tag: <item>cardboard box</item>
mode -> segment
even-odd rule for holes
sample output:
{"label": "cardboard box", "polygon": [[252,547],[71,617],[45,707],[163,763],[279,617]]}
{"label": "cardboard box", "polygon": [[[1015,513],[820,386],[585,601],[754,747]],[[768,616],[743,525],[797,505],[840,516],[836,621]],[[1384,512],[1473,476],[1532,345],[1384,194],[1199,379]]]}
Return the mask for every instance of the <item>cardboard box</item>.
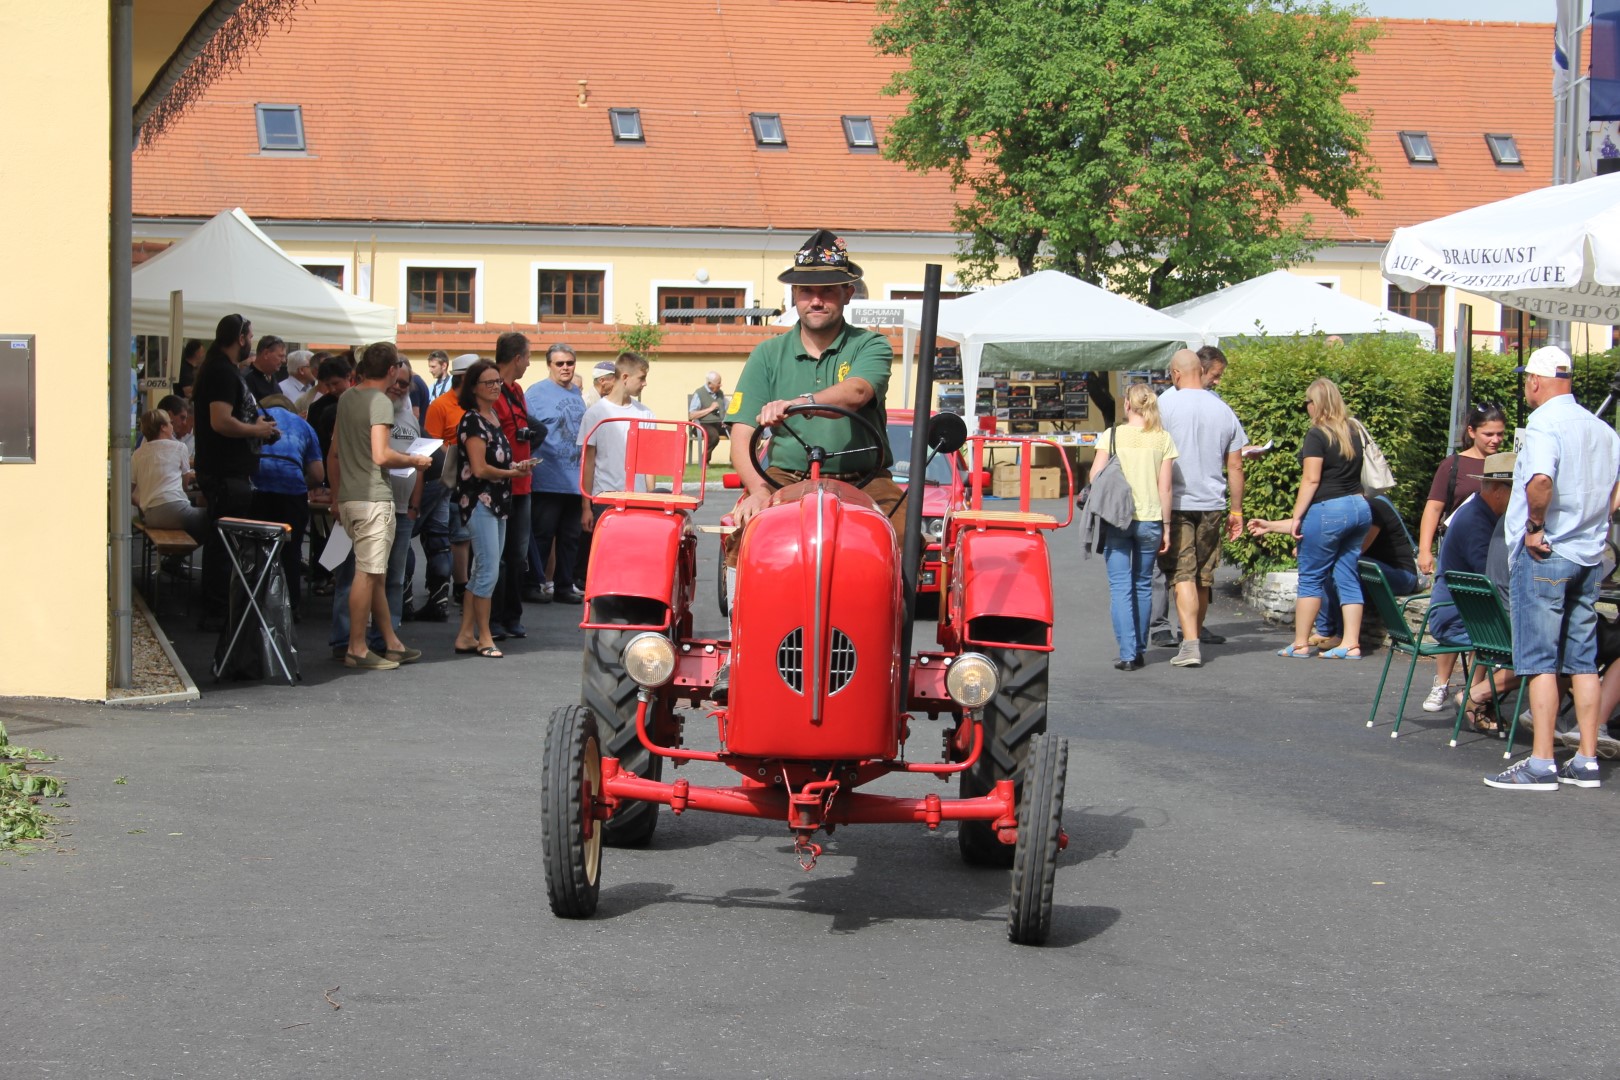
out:
{"label": "cardboard box", "polygon": [[1055,499],[1061,497],[1063,476],[1061,468],[1032,468],[1030,474],[1030,498],[1035,499]]}
{"label": "cardboard box", "polygon": [[1052,468],[1061,469],[1061,463],[1062,451],[1060,447],[1046,444],[1035,444],[1028,448],[1031,455],[1032,468],[1043,469]]}
{"label": "cardboard box", "polygon": [[1020,467],[1014,463],[995,466],[992,476],[992,495],[998,498],[1018,499],[1021,493],[1020,476]]}

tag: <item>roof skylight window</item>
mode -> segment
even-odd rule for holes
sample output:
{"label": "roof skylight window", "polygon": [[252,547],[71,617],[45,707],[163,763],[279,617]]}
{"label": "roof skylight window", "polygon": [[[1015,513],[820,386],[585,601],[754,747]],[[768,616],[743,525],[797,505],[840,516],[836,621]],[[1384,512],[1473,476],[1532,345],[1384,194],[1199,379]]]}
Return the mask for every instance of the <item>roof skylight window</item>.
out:
{"label": "roof skylight window", "polygon": [[786,142],[784,128],[779,114],[761,113],[750,113],[750,121],[757,146],[784,146]]}
{"label": "roof skylight window", "polygon": [[1492,134],[1488,133],[1484,136],[1496,165],[1511,167],[1515,166],[1522,167],[1523,161],[1517,148],[1514,136],[1510,134]]}
{"label": "roof skylight window", "polygon": [[291,105],[257,104],[256,109],[257,127],[261,151],[305,151],[306,146],[301,114],[301,106]]}
{"label": "roof skylight window", "polygon": [[623,108],[615,108],[609,110],[614,140],[618,142],[645,142],[639,109]]}
{"label": "roof skylight window", "polygon": [[875,149],[877,145],[874,124],[869,116],[842,116],[842,122],[847,144],[850,149]]}
{"label": "roof skylight window", "polygon": [[1436,164],[1437,160],[1433,147],[1426,132],[1417,132],[1401,131],[1399,137],[1409,162],[1413,164]]}

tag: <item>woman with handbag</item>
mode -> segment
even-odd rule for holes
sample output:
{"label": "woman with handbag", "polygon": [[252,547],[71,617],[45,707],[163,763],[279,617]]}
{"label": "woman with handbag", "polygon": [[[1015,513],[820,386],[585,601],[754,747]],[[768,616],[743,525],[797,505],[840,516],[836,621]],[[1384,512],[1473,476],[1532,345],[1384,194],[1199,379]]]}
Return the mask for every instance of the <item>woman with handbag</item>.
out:
{"label": "woman with handbag", "polygon": [[1144,668],[1151,604],[1151,583],[1155,557],[1168,549],[1173,465],[1178,453],[1175,444],[1160,422],[1157,399],[1149,385],[1139,384],[1130,387],[1125,396],[1125,423],[1113,427],[1099,437],[1089,479],[1095,486],[1112,460],[1128,482],[1135,512],[1129,525],[1122,527],[1105,520],[1101,522],[1102,545],[1109,582],[1111,620],[1119,651],[1114,668],[1126,671]]}
{"label": "woman with handbag", "polygon": [[1311,423],[1299,455],[1303,473],[1290,520],[1251,519],[1247,525],[1252,536],[1273,532],[1290,535],[1298,540],[1298,581],[1293,642],[1277,655],[1304,659],[1318,654],[1308,640],[1330,579],[1342,604],[1343,636],[1341,645],[1320,654],[1328,659],[1362,659],[1359,637],[1365,603],[1356,566],[1373,516],[1363,490],[1363,460],[1370,440],[1361,424],[1349,416],[1337,385],[1327,378],[1318,378],[1307,387],[1303,407]]}

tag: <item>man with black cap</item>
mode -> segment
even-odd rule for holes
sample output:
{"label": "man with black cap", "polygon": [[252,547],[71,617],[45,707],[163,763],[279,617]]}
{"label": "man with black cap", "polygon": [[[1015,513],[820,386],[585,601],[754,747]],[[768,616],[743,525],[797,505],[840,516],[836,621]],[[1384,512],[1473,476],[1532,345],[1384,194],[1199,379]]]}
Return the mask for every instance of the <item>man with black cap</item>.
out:
{"label": "man with black cap", "polygon": [[[1503,521],[1508,552],[1515,673],[1527,680],[1534,727],[1532,754],[1498,775],[1485,777],[1485,784],[1501,789],[1555,791],[1562,783],[1586,789],[1600,786],[1596,749],[1600,687],[1596,664],[1596,601],[1609,522],[1620,493],[1620,435],[1576,402],[1572,393],[1572,361],[1560,347],[1537,348],[1516,371],[1524,376],[1524,399],[1534,409],[1519,436],[1512,491]],[[1558,709],[1560,677],[1568,678],[1580,732],[1578,753],[1561,767],[1553,760],[1554,720]]]}
{"label": "man with black cap", "polygon": [[[734,511],[738,527],[765,507],[772,490],[749,457],[748,447],[756,427],[780,425],[790,407],[821,404],[841,406],[864,416],[884,439],[873,451],[833,459],[824,476],[853,479],[876,467],[879,474],[863,489],[891,519],[898,534],[903,527],[903,493],[887,471],[894,461],[886,437],[884,400],[894,354],[888,340],[879,333],[849,325],[842,315],[863,272],[849,257],[844,240],[827,230],[818,230],[795,254],[794,265],[777,277],[791,287],[799,325],[753,349],[727,407],[733,465],[747,494]],[[799,415],[788,422],[805,443],[836,453],[870,445],[870,434],[846,417]],[[803,444],[790,437],[772,439],[769,473],[780,484],[795,483],[808,475],[809,464]]]}

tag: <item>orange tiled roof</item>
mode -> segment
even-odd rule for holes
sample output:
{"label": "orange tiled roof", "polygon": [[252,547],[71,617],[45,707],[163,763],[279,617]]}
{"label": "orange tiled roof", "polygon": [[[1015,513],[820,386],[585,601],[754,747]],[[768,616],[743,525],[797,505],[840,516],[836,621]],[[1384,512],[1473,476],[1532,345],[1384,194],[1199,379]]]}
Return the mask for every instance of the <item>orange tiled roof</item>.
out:
{"label": "orange tiled roof", "polygon": [[[870,0],[725,0],[721,3],[617,0],[613,4],[484,0],[449,6],[437,0],[391,0],[383,26],[373,0],[320,0],[267,40],[240,72],[229,74],[158,144],[135,155],[135,213],[144,216],[206,216],[236,204],[261,219],[613,226],[810,229],[832,219],[849,231],[950,232],[955,195],[943,174],[914,174],[876,155],[847,150],[840,115],[872,115],[880,133],[899,102],[879,94],[896,61],[874,55],[867,41],[877,16]],[[1374,115],[1372,142],[1383,199],[1356,198],[1363,215],[1351,220],[1308,198],[1318,232],[1337,240],[1386,240],[1394,228],[1546,184],[1551,179],[1550,25],[1387,20],[1350,101]],[[279,158],[258,153],[254,102],[301,104],[309,156]],[[640,108],[646,145],[614,145],[607,113],[612,106]],[[781,113],[787,148],[757,149],[747,121],[750,111]],[[1396,136],[1399,130],[1427,131],[1440,161],[1437,167],[1409,166]],[[1488,131],[1514,134],[1526,167],[1498,169],[1482,137]]]}
{"label": "orange tiled roof", "polygon": [[[1360,59],[1356,93],[1349,98],[1350,107],[1372,113],[1370,148],[1377,163],[1381,199],[1358,194],[1352,201],[1360,216],[1349,218],[1311,196],[1299,208],[1313,215],[1316,233],[1337,240],[1388,241],[1394,229],[1551,184],[1554,110],[1551,95],[1552,24],[1548,23],[1490,23],[1429,20],[1384,20],[1372,55]],[[1426,131],[1436,154],[1435,166],[1410,165],[1399,140],[1400,131]],[[1484,134],[1513,134],[1525,166],[1501,169],[1493,163]]]}
{"label": "orange tiled roof", "polygon": [[[948,229],[954,199],[947,177],[915,174],[872,153],[849,152],[840,115],[888,116],[899,103],[878,93],[895,64],[867,45],[876,17],[871,0],[731,0],[690,3],[649,0],[577,3],[488,0],[451,5],[437,0],[321,0],[305,9],[286,33],[272,33],[239,72],[224,76],[164,140],[135,156],[136,214],[197,217],[239,204],[254,218],[812,229],[833,218],[845,230],[942,231]],[[254,102],[302,105],[309,157],[271,160],[258,154]],[[612,107],[640,108],[646,145],[614,145],[608,113]],[[788,147],[756,149],[748,119],[750,111],[780,113]],[[586,80],[587,108],[579,107],[580,80]]]}

